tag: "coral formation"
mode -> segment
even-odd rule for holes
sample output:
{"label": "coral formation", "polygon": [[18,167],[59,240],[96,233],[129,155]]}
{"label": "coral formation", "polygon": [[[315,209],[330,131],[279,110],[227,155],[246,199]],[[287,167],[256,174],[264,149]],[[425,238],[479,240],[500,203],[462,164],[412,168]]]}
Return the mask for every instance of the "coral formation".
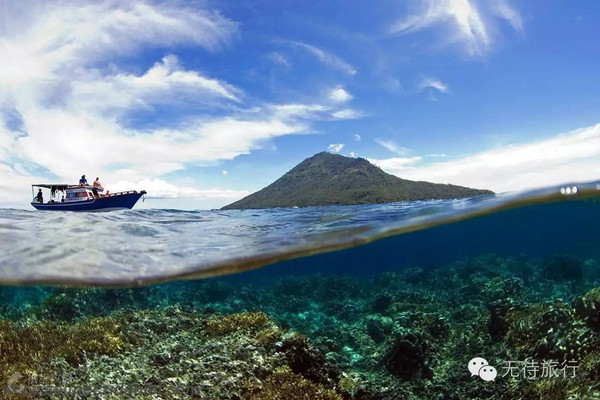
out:
{"label": "coral formation", "polygon": [[39,366],[59,357],[71,366],[76,366],[94,356],[101,355],[113,355],[124,351],[135,343],[135,338],[123,333],[121,320],[117,318],[92,318],[72,326],[60,323],[44,322],[24,326],[20,326],[10,321],[0,321],[0,382],[6,382],[16,374],[26,377],[41,373]]}
{"label": "coral formation", "polygon": [[425,340],[421,335],[410,333],[396,336],[396,337],[384,355],[382,362],[387,371],[398,377],[405,379],[417,378],[432,378],[432,371],[428,365],[428,347]]}
{"label": "coral formation", "polygon": [[577,316],[585,320],[588,326],[597,332],[600,332],[600,286],[592,289],[583,296],[579,298],[575,301],[575,311]]}
{"label": "coral formation", "polygon": [[[25,390],[6,394],[7,398],[134,398],[139,399],[182,398],[257,400],[286,399],[360,400],[493,398],[498,399],[574,399],[593,398],[599,394],[600,368],[600,277],[597,261],[558,256],[539,261],[524,258],[487,255],[437,267],[419,267],[367,276],[317,274],[243,279],[214,279],[205,281],[179,282],[136,289],[3,288],[0,292],[0,381]],[[577,373],[570,378],[525,379],[504,374],[505,361],[577,361]],[[475,356],[485,357],[499,372],[495,382],[486,382],[468,372],[466,365]]]}
{"label": "coral formation", "polygon": [[260,387],[246,386],[243,390],[244,394],[241,396],[241,400],[279,400],[283,399],[290,400],[342,400],[342,396],[331,389],[327,389],[304,378],[298,375],[293,373],[287,368],[277,370],[264,381]]}
{"label": "coral formation", "polygon": [[305,336],[295,333],[284,338],[277,350],[283,353],[292,372],[298,374],[311,381],[331,387],[338,381],[337,371],[329,367],[324,355],[318,350],[313,347]]}
{"label": "coral formation", "polygon": [[273,328],[273,324],[265,313],[259,312],[252,313],[238,313],[225,316],[216,316],[207,320],[205,326],[206,331],[209,335],[216,336],[221,336],[233,333],[238,331],[255,332],[269,327]]}

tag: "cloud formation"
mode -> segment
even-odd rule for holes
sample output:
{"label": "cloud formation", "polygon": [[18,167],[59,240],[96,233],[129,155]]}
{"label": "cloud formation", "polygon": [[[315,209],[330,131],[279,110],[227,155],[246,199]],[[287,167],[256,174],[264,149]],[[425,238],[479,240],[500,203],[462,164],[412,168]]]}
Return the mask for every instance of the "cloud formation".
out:
{"label": "cloud formation", "polygon": [[417,156],[415,157],[395,157],[384,159],[380,159],[368,158],[368,161],[384,170],[389,173],[395,174],[403,170],[409,166],[418,162],[423,158]]}
{"label": "cloud formation", "polygon": [[328,151],[335,153],[339,153],[342,149],[344,146],[344,144],[339,143],[337,144],[330,144],[328,147]]}
{"label": "cloud formation", "polygon": [[317,58],[320,62],[333,68],[335,68],[351,76],[357,74],[357,69],[339,57],[321,48],[301,42],[293,42],[290,44],[294,47],[302,49]]}
{"label": "cloud formation", "polygon": [[461,44],[468,54],[474,56],[482,55],[490,48],[492,41],[492,16],[507,20],[515,30],[523,31],[523,23],[519,13],[504,0],[491,0],[487,2],[479,2],[475,0],[426,0],[417,2],[416,11],[407,17],[399,19],[390,26],[388,33],[394,35],[404,35],[439,26],[443,28],[443,40]]}
{"label": "cloud formation", "polygon": [[180,64],[178,57],[174,55],[167,55],[140,76],[123,72],[107,75],[92,71],[80,79],[73,79],[70,84],[70,91],[61,101],[74,112],[85,112],[93,114],[114,115],[122,115],[142,109],[150,110],[154,106],[174,104],[179,104],[183,107],[192,104],[207,104],[215,107],[220,101],[227,101],[240,102],[241,90],[224,82],[202,76],[199,72],[185,70]]}
{"label": "cloud formation", "polygon": [[420,90],[430,89],[434,89],[442,93],[448,93],[449,89],[447,85],[438,79],[430,77],[425,77],[421,82],[419,85]]}
{"label": "cloud formation", "polygon": [[335,88],[330,91],[328,96],[331,101],[341,103],[350,101],[353,97],[353,96],[349,93],[342,87],[338,87],[336,88]]}
{"label": "cloud formation", "polygon": [[389,151],[395,153],[399,155],[404,155],[409,154],[410,150],[397,144],[391,140],[386,140],[377,138],[375,141],[377,143],[388,150]]}
{"label": "cloud formation", "polygon": [[23,85],[37,84],[44,80],[53,80],[66,73],[75,73],[79,67],[89,67],[104,60],[108,56],[128,55],[137,52],[143,46],[160,46],[180,44],[191,44],[215,51],[230,41],[237,31],[237,24],[215,12],[184,7],[175,7],[166,3],[150,3],[125,0],[121,2],[107,1],[74,3],[67,5],[54,1],[24,1],[18,6],[5,9],[10,14],[3,16],[4,27],[0,44],[4,57],[11,61],[0,63],[0,81],[3,87],[14,88]]}
{"label": "cloud formation", "polygon": [[507,1],[503,0],[495,0],[492,4],[492,12],[496,14],[497,16],[502,18],[509,22],[512,27],[517,31],[521,32],[524,30],[523,25],[523,20],[519,13],[513,8],[509,5]]}
{"label": "cloud formation", "polygon": [[335,119],[358,119],[363,117],[364,115],[363,113],[357,110],[351,109],[341,109],[343,110],[336,111],[331,114],[331,116]]}
{"label": "cloud formation", "polygon": [[[100,176],[107,187],[123,182],[151,185],[159,194],[171,189],[174,195],[213,198],[223,190],[180,188],[165,181],[163,175],[195,166],[210,165],[251,152],[276,137],[308,132],[310,121],[357,118],[338,105],[300,104],[268,104],[254,100],[259,105],[247,104],[246,94],[236,86],[184,66],[176,55],[169,52],[146,68],[132,70],[127,58],[144,51],[182,46],[200,47],[208,51],[219,51],[236,37],[238,24],[213,11],[169,2],[105,1],[89,3],[28,1],[8,11],[14,14],[5,16],[7,23],[0,32],[0,51],[8,62],[0,63],[0,182],[5,202],[21,198],[23,182],[52,180],[71,181],[86,171]],[[323,62],[338,62],[324,53]]]}
{"label": "cloud formation", "polygon": [[269,59],[276,64],[278,64],[289,68],[291,65],[291,63],[288,58],[284,55],[278,52],[271,52],[268,56]]}
{"label": "cloud formation", "polygon": [[143,187],[148,193],[147,197],[155,199],[173,199],[182,197],[197,198],[205,200],[224,200],[233,201],[251,194],[247,191],[243,191],[217,188],[205,189],[199,189],[190,187],[173,185],[162,179],[145,179],[137,182],[123,181],[118,181],[112,185],[113,192],[129,190],[133,187],[138,188]]}
{"label": "cloud formation", "polygon": [[420,166],[414,165],[418,160],[411,162],[407,159],[394,159],[374,160],[373,162],[388,172],[407,179],[418,180],[425,180],[438,183],[449,183],[478,188],[486,188],[499,192],[520,190],[580,181],[600,180],[600,123],[594,126],[565,133],[545,140],[496,148],[453,160]]}

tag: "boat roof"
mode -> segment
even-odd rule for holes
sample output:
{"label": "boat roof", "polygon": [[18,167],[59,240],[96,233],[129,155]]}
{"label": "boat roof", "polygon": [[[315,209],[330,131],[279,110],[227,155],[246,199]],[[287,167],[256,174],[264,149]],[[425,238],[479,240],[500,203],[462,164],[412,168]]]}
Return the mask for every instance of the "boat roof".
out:
{"label": "boat roof", "polygon": [[56,184],[52,183],[51,184],[45,183],[41,184],[32,184],[32,187],[36,187],[45,188],[51,189],[54,188],[58,190],[64,190],[68,188],[92,188],[92,186],[88,185],[87,186],[73,185],[61,183]]}

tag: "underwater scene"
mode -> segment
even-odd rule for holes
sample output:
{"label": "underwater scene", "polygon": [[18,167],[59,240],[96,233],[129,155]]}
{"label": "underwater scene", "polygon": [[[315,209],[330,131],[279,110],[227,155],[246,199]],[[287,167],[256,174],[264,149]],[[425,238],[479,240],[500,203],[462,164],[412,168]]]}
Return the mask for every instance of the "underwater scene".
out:
{"label": "underwater scene", "polygon": [[600,399],[600,184],[593,184],[463,200],[291,209],[212,211],[140,210],[100,214],[54,213],[4,209],[0,211],[0,399],[224,399],[249,400],[536,399]]}

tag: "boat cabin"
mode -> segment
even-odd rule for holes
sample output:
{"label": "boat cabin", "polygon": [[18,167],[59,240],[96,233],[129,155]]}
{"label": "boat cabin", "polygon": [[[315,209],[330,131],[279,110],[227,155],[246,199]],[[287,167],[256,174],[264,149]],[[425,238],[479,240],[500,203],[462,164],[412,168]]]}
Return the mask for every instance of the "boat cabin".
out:
{"label": "boat cabin", "polygon": [[[63,184],[39,184],[35,185],[32,185],[32,190],[33,202],[45,204],[46,203],[50,204],[55,203],[73,203],[91,200],[103,197],[103,188],[96,188],[88,185],[84,186]],[[38,201],[38,192],[41,188],[42,192],[42,201]]]}

